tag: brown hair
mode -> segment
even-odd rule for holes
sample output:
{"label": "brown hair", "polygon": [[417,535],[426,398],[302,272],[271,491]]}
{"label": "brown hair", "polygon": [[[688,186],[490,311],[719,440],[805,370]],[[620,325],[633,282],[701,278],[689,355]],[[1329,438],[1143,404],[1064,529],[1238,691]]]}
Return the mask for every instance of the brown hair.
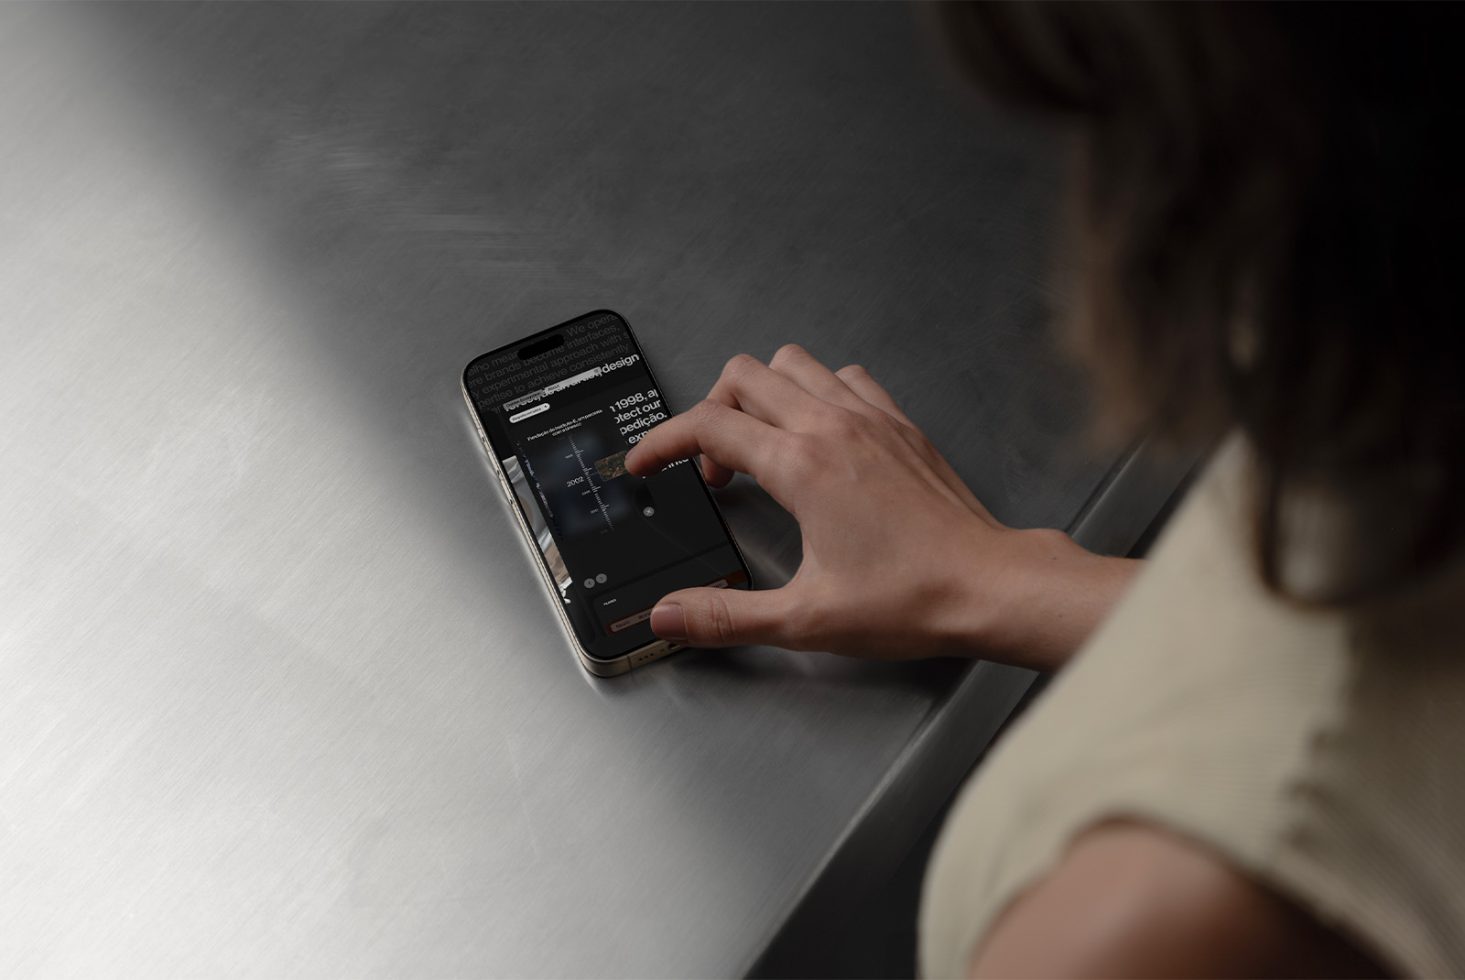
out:
{"label": "brown hair", "polygon": [[1257,543],[1262,578],[1282,592],[1288,501],[1298,488],[1323,488],[1348,501],[1359,529],[1356,573],[1323,598],[1346,602],[1384,591],[1460,552],[1465,520],[1465,371],[1455,348],[1462,170],[1455,100],[1465,94],[1456,11],[1447,6],[1049,3],[998,4],[950,3],[931,8],[956,64],[999,103],[1043,112],[1071,123],[1077,137],[1074,227],[1081,284],[1075,329],[1112,417],[1184,440],[1238,426],[1248,436],[1258,464]]}

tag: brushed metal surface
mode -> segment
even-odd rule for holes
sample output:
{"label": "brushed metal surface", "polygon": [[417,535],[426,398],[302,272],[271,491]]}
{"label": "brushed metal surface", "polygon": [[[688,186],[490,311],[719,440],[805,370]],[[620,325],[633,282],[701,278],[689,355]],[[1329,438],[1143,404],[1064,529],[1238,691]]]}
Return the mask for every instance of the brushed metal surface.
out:
{"label": "brushed metal surface", "polygon": [[[690,405],[730,354],[799,339],[833,362],[863,361],[897,393],[995,512],[1014,524],[1067,524],[1114,461],[1081,458],[1085,403],[1041,330],[1055,165],[1043,138],[972,111],[934,67],[902,6],[461,5],[151,6],[0,6],[0,812],[0,973],[723,975],[746,969],[972,668],[961,663],[868,664],[761,649],[684,654],[610,682],[586,677],[574,660],[484,463],[455,385],[462,365],[479,352],[592,307],[614,306],[634,323],[674,404]],[[797,563],[797,529],[757,489],[737,484],[722,499],[759,580],[777,581]],[[1024,679],[986,666],[981,677],[989,711],[1000,714]]]}

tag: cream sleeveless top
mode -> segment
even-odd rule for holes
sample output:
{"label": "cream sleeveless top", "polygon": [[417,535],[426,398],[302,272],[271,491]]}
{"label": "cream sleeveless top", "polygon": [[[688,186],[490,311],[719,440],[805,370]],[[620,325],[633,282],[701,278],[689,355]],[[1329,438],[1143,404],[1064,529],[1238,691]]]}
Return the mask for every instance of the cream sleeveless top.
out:
{"label": "cream sleeveless top", "polygon": [[1399,599],[1350,613],[1308,611],[1264,592],[1249,562],[1243,448],[1234,439],[1220,451],[1165,533],[1125,600],[978,770],[952,809],[926,875],[920,920],[920,968],[926,977],[964,976],[974,947],[1006,905],[1050,870],[1076,835],[1108,817],[1130,817],[1153,823],[1207,845],[1256,879],[1283,893],[1398,972],[1422,976],[1465,976],[1465,576],[1458,567]]}

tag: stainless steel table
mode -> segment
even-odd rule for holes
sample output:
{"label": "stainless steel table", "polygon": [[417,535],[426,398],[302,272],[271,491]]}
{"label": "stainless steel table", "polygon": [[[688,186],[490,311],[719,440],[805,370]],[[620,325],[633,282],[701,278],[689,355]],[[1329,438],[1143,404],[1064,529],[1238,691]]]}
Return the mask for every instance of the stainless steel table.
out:
{"label": "stainless steel table", "polygon": [[[0,908],[0,974],[723,975],[747,970],[777,933],[892,869],[1027,687],[1030,675],[978,663],[872,664],[762,649],[690,654],[609,683],[581,675],[489,478],[455,387],[463,363],[496,344],[599,305],[620,309],[638,329],[675,403],[691,404],[730,354],[800,339],[831,362],[864,362],[900,396],[999,517],[1016,524],[1065,524],[1112,509],[1114,460],[1083,456],[1086,405],[1042,329],[1055,160],[1043,135],[979,114],[940,72],[903,6],[172,6],[0,7]],[[754,488],[735,484],[723,501],[757,574],[775,583],[797,564],[797,528]],[[1129,525],[1111,515],[1087,527],[1123,545]],[[1134,527],[1164,497],[1123,497]]]}

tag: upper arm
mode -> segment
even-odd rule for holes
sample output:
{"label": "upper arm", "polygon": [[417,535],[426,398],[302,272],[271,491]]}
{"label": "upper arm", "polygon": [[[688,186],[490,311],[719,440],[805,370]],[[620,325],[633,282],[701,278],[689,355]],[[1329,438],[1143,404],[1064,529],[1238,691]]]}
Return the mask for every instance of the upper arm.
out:
{"label": "upper arm", "polygon": [[1081,834],[1054,870],[1012,903],[976,947],[969,965],[970,977],[1066,976],[1084,977],[1324,975],[1333,976],[1380,975],[1376,964],[1292,903],[1246,876],[1207,847],[1143,823],[1120,821],[1101,824]]}

